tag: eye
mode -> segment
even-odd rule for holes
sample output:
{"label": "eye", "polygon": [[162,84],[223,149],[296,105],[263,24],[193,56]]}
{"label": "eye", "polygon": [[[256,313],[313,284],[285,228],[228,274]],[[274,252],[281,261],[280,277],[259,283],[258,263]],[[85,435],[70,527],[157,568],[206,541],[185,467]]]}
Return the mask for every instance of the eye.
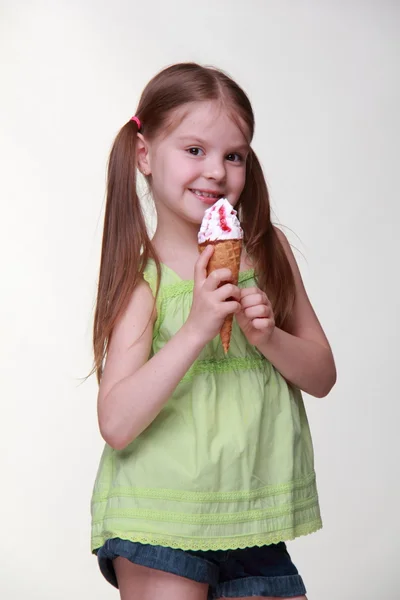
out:
{"label": "eye", "polygon": [[187,149],[187,152],[193,156],[200,156],[202,152],[203,155],[204,154],[203,150],[201,148],[197,147],[192,147]]}
{"label": "eye", "polygon": [[243,156],[237,153],[231,153],[227,155],[226,159],[231,162],[243,162]]}

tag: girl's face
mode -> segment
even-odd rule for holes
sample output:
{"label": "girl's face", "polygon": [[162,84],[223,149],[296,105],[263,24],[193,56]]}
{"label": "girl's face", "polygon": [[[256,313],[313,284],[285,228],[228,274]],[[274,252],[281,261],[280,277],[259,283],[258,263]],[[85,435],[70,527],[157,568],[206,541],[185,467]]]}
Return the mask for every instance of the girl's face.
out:
{"label": "girl's face", "polygon": [[219,198],[226,197],[233,207],[238,201],[245,184],[246,160],[249,150],[249,143],[244,134],[247,130],[244,123],[240,122],[241,128],[233,121],[228,112],[217,102],[210,101],[190,104],[178,109],[173,116],[173,121],[179,123],[168,133],[144,144],[138,154],[139,166],[151,176],[151,187],[159,218],[179,219],[197,225],[201,223],[205,210]]}

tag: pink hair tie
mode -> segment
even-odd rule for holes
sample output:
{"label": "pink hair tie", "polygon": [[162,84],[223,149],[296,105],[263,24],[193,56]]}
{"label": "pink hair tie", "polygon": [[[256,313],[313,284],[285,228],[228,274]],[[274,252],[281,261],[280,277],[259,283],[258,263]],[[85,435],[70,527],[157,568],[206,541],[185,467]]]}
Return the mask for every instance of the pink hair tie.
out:
{"label": "pink hair tie", "polygon": [[134,121],[135,121],[138,127],[138,130],[142,129],[141,128],[141,123],[140,119],[136,116],[134,116],[130,119]]}

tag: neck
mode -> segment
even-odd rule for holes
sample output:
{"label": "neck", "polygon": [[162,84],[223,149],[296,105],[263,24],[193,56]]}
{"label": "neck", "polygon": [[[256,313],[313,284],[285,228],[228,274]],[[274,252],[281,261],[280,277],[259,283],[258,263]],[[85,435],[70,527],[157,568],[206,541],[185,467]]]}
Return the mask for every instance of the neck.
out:
{"label": "neck", "polygon": [[201,225],[186,222],[172,215],[168,215],[168,218],[163,218],[163,215],[158,215],[158,220],[156,230],[152,241],[154,246],[161,261],[172,264],[181,261],[183,256],[198,257],[198,247],[197,234]]}

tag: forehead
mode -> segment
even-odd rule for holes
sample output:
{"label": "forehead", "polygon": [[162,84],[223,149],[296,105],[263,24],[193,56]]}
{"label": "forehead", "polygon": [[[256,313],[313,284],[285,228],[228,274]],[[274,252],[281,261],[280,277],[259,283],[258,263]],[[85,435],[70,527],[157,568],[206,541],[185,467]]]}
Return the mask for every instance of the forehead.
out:
{"label": "forehead", "polygon": [[217,101],[209,101],[205,102],[191,103],[177,109],[170,115],[169,124],[169,130],[168,134],[174,138],[179,138],[187,136],[194,136],[219,140],[235,145],[241,145],[250,143],[250,137],[248,128],[244,121],[233,109],[229,108],[221,102]]}

